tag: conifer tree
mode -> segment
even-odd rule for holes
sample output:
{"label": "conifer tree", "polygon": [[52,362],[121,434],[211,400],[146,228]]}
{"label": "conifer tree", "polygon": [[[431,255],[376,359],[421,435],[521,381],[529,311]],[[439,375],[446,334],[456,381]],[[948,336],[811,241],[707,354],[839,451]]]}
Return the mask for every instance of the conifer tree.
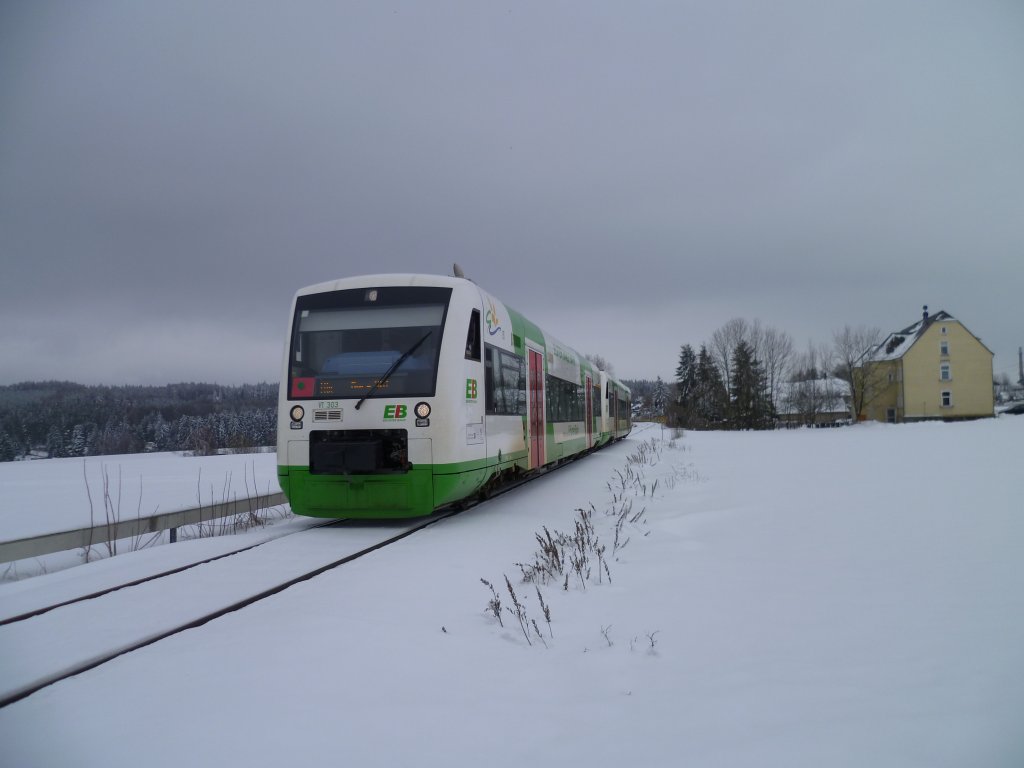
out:
{"label": "conifer tree", "polygon": [[0,462],[13,461],[17,455],[17,450],[15,444],[6,431],[0,428]]}
{"label": "conifer tree", "polygon": [[659,375],[656,380],[654,390],[652,396],[652,403],[655,417],[663,417],[668,403],[668,393],[666,385]]}
{"label": "conifer tree", "polygon": [[697,357],[696,388],[694,398],[694,406],[692,410],[693,425],[706,428],[721,423],[728,403],[728,394],[719,371],[706,346],[702,345]]}
{"label": "conifer tree", "polygon": [[677,392],[677,405],[685,412],[693,406],[693,400],[697,387],[697,357],[691,345],[686,344],[681,347],[677,368],[675,373]]}
{"label": "conifer tree", "polygon": [[48,429],[46,444],[46,451],[49,458],[60,458],[66,456],[64,441],[62,432],[59,426],[55,424]]}
{"label": "conifer tree", "polygon": [[68,449],[68,455],[75,457],[81,457],[86,455],[87,442],[86,429],[85,425],[80,423],[73,426],[70,442]]}
{"label": "conifer tree", "polygon": [[750,345],[741,340],[733,350],[730,397],[733,426],[738,429],[763,429],[770,426],[773,416],[766,377],[763,366],[756,358]]}

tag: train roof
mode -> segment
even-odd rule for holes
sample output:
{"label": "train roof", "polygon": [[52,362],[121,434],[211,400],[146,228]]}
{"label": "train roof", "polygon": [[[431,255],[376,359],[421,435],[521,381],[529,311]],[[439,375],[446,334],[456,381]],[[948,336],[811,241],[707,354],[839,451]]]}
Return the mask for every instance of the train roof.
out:
{"label": "train roof", "polygon": [[[479,289],[473,281],[463,277],[446,276],[417,273],[380,273],[347,277],[299,288],[295,295],[299,296],[331,291],[371,286],[436,287],[449,287],[453,288],[470,286]],[[630,388],[606,371],[601,371],[607,378],[620,388],[631,394]],[[573,350],[580,360],[585,360],[584,356]]]}
{"label": "train roof", "polygon": [[396,286],[457,287],[476,284],[466,278],[412,273],[383,273],[342,278],[305,287],[298,290],[295,295],[302,295],[367,286]]}

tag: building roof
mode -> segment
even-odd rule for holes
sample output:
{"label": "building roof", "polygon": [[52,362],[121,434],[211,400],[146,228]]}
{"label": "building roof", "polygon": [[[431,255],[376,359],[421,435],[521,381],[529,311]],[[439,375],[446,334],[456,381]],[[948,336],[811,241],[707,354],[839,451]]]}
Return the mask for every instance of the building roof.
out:
{"label": "building roof", "polygon": [[793,382],[782,382],[776,385],[778,397],[777,414],[782,415],[793,415],[802,413],[804,409],[803,398],[812,397],[817,401],[817,413],[849,413],[848,400],[850,396],[850,386],[846,381],[833,377],[809,379]]}
{"label": "building roof", "polygon": [[941,310],[933,314],[929,314],[925,305],[922,318],[915,323],[901,330],[889,334],[881,343],[865,352],[861,360],[876,362],[896,360],[903,357],[916,342],[934,322],[956,322],[984,346],[980,338],[972,333],[949,313]]}

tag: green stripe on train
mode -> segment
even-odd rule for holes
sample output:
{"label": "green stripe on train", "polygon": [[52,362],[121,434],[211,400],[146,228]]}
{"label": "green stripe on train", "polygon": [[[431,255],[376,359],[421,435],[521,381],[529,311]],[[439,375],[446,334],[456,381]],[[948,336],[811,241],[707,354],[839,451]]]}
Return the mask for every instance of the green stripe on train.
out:
{"label": "green stripe on train", "polygon": [[520,465],[525,469],[528,455],[524,451],[502,456],[500,464],[497,457],[449,464],[419,465],[404,473],[356,475],[311,475],[307,466],[278,466],[278,476],[281,487],[296,513],[315,517],[396,518],[430,515],[435,509],[476,494],[495,473]]}

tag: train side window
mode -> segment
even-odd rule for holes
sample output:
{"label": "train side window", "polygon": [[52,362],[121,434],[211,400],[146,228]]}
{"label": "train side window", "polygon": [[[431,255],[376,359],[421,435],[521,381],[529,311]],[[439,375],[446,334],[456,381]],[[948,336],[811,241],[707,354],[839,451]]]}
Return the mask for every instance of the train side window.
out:
{"label": "train side window", "polygon": [[485,412],[489,415],[496,414],[495,401],[495,394],[496,390],[495,381],[495,361],[496,349],[490,345],[486,345],[486,353],[484,361],[485,369],[485,381],[484,392]]}
{"label": "train side window", "polygon": [[481,358],[480,329],[480,311],[477,309],[472,309],[471,316],[467,336],[465,358],[479,362]]}
{"label": "train side window", "polygon": [[517,415],[521,416],[526,414],[526,369],[525,358],[487,344],[484,351],[485,375],[485,412],[489,415]]}
{"label": "train side window", "polygon": [[585,388],[572,382],[566,381],[547,374],[545,387],[547,402],[547,413],[549,421],[554,423],[561,422],[581,422],[585,420]]}

